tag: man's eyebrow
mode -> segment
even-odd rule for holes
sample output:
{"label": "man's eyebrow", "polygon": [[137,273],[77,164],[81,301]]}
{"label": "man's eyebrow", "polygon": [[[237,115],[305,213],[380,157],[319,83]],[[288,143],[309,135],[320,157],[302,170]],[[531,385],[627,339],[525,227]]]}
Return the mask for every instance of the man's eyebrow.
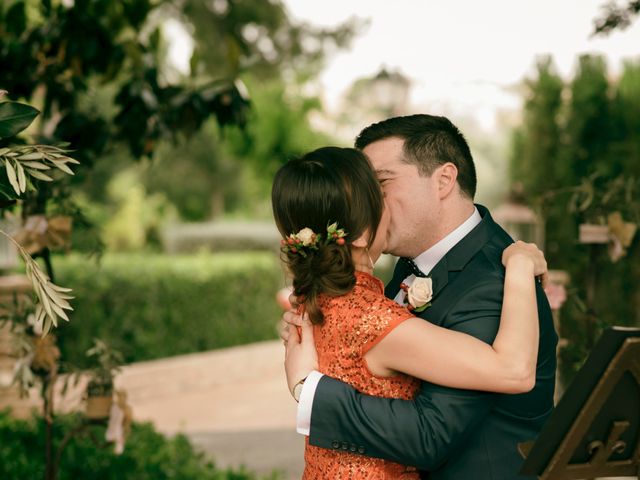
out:
{"label": "man's eyebrow", "polygon": [[377,176],[389,175],[393,175],[394,173],[392,170],[384,169],[380,170],[376,170],[375,172]]}

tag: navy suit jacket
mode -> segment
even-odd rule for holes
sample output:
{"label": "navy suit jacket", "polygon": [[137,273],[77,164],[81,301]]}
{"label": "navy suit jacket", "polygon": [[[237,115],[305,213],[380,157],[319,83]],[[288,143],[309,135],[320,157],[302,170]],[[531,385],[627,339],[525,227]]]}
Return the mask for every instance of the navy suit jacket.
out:
{"label": "navy suit jacket", "polygon": [[[498,480],[531,478],[518,475],[522,460],[516,444],[534,439],[552,411],[555,382],[557,338],[548,302],[541,286],[537,283],[537,296],[540,330],[539,350],[535,388],[528,393],[512,395],[448,388],[424,382],[416,398],[412,401],[374,397],[361,394],[348,385],[324,375],[319,384],[314,397],[309,441],[313,445],[326,448],[340,448],[344,445],[352,446],[365,455],[392,460],[403,464],[416,466],[433,480]],[[505,231],[493,221],[487,209],[478,205],[482,222],[446,254],[429,275],[433,279],[434,293],[432,305],[418,316],[445,328],[467,333],[488,343],[492,343],[498,331],[502,305],[504,270],[501,260],[503,250],[513,241]],[[405,275],[398,266],[385,292],[389,298],[394,298]]]}

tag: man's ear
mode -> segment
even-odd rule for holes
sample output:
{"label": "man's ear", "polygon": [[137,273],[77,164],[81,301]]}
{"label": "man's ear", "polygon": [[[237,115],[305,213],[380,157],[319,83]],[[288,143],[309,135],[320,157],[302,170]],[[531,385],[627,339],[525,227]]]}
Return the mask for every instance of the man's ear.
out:
{"label": "man's ear", "polygon": [[442,199],[447,197],[452,191],[456,185],[457,181],[458,170],[456,166],[451,162],[447,162],[439,167],[437,170],[438,176],[438,187],[439,197]]}
{"label": "man's ear", "polygon": [[352,242],[352,246],[356,247],[357,248],[364,248],[368,247],[369,241],[369,235],[368,231],[365,231],[361,236]]}

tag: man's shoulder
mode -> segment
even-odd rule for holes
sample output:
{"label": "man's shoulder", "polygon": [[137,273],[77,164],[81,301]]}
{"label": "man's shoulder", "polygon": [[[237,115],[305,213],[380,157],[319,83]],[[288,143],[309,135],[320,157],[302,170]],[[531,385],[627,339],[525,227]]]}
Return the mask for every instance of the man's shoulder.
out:
{"label": "man's shoulder", "polygon": [[502,263],[502,254],[504,249],[514,241],[507,232],[498,224],[492,218],[489,211],[481,205],[476,205],[483,217],[480,224],[466,236],[445,256],[449,261],[449,268],[464,277],[472,276],[481,281],[489,281],[493,279],[500,282],[504,280],[504,269]]}
{"label": "man's shoulder", "polygon": [[504,281],[505,269],[502,263],[502,254],[504,250],[510,243],[510,239],[496,236],[486,243],[482,247],[469,261],[460,272],[461,276],[467,277],[475,279],[475,283],[481,284],[494,281],[502,284]]}

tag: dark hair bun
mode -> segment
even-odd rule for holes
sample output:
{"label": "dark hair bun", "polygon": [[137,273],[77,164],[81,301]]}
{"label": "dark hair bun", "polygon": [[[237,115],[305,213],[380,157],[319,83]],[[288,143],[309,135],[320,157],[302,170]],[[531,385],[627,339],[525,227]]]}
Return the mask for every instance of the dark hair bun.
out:
{"label": "dark hair bun", "polygon": [[[366,238],[369,243],[373,242],[384,208],[382,192],[374,171],[368,160],[362,152],[354,149],[334,147],[323,147],[288,162],[279,169],[274,179],[272,190],[272,206],[276,225],[285,243],[282,248],[284,260],[293,276],[293,286],[300,303],[304,302],[306,311],[314,323],[322,323],[322,315],[318,306],[319,295],[338,296],[349,293],[355,285],[355,272],[349,244],[360,238]],[[296,243],[291,236],[304,229],[310,229],[318,235],[318,250]],[[333,237],[329,242],[326,236],[335,223],[336,228],[345,232],[347,238]]]}
{"label": "dark hair bun", "polygon": [[294,294],[304,300],[305,310],[313,324],[321,324],[323,320],[323,315],[318,305],[319,295],[340,296],[350,292],[355,285],[355,270],[350,249],[346,244],[342,246],[334,243],[319,246],[318,250],[310,250],[305,257],[299,253],[287,252],[285,260],[293,276]]}

